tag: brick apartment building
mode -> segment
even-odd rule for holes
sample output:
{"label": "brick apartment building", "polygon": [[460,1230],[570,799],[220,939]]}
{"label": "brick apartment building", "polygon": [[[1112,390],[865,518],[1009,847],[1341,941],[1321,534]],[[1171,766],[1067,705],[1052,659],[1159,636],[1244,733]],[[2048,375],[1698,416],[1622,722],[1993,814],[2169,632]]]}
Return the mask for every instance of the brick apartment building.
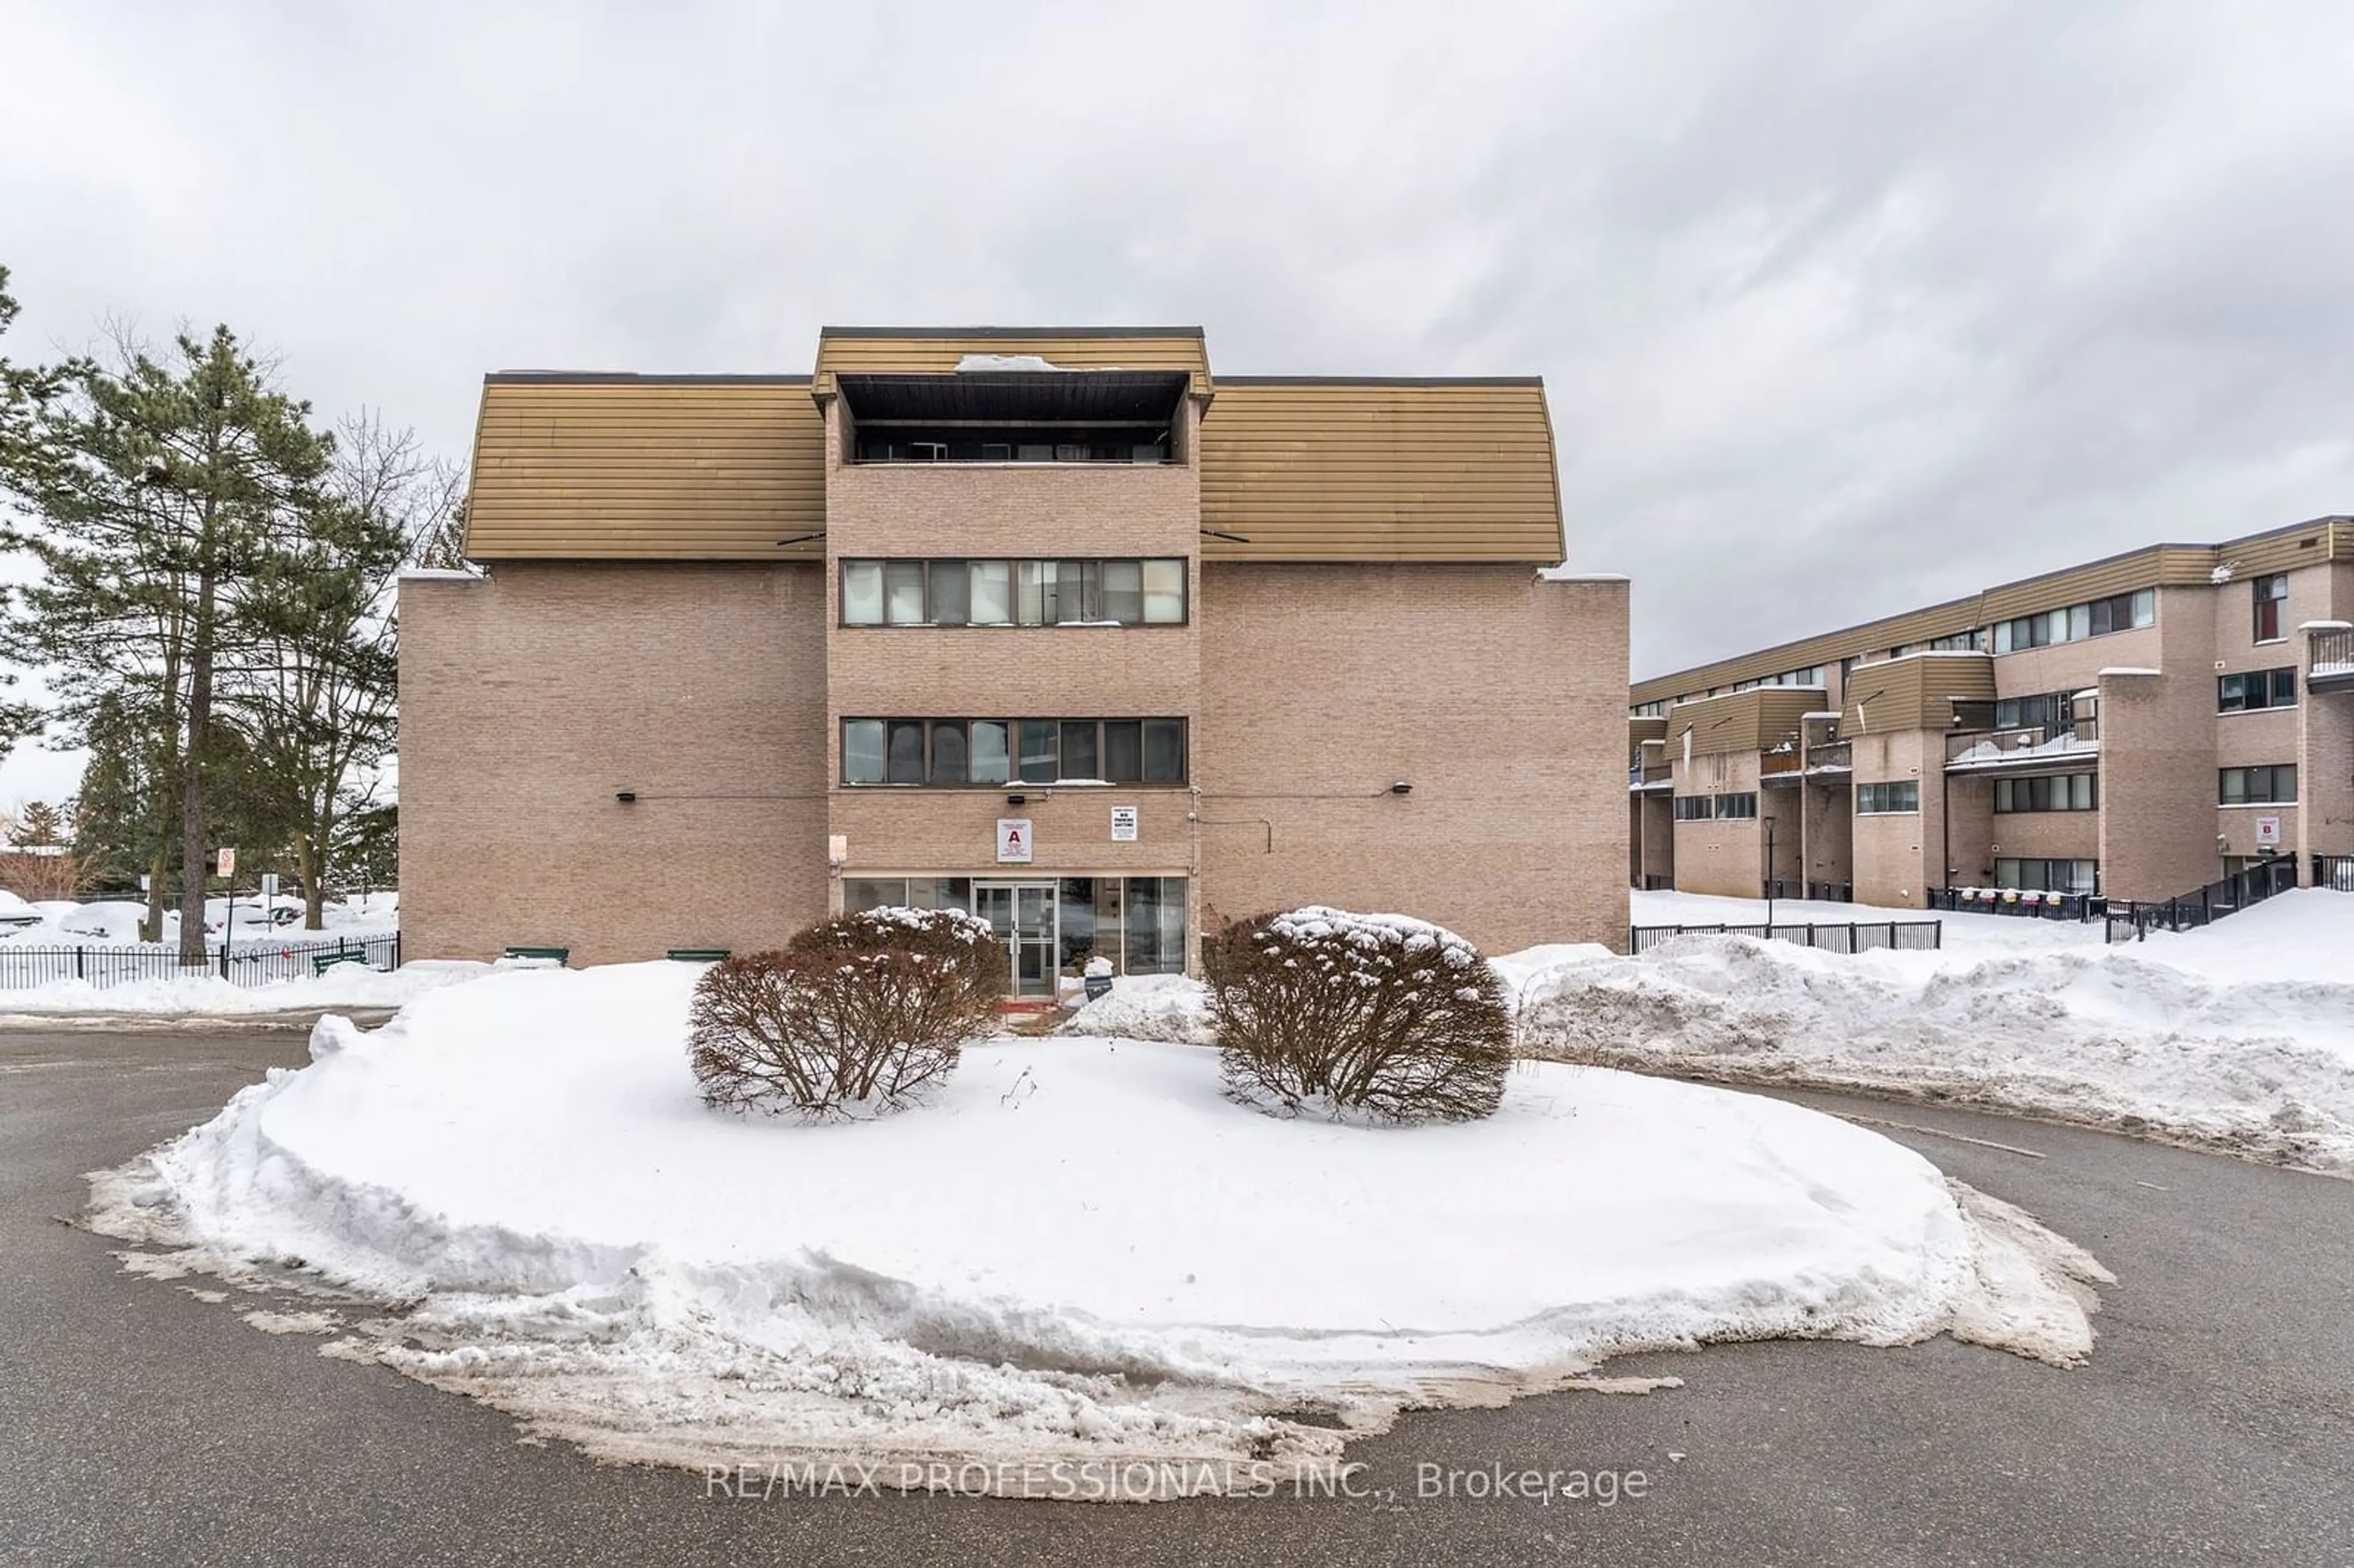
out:
{"label": "brick apartment building", "polygon": [[1200,330],[825,330],[811,376],[695,376],[518,373],[486,377],[473,459],[466,551],[483,575],[416,574],[401,585],[401,874],[405,944],[418,957],[485,957],[510,944],[567,946],[578,961],[645,959],[679,947],[758,949],[832,910],[896,904],[971,908],[1012,938],[1010,991],[1040,994],[1097,953],[1134,974],[1187,969],[1205,925],[1304,901],[1409,913],[1446,923],[1495,951],[1544,940],[1624,941],[1615,752],[1628,647],[1626,582],[1540,573],[1564,557],[1554,454],[1542,386],[1533,379],[1213,378]]}
{"label": "brick apartment building", "polygon": [[1935,606],[1634,683],[1629,722],[1630,876],[1635,885],[1757,897],[1771,882],[1778,893],[1919,907],[1931,889],[1962,886],[2037,889],[2149,900],[2180,895],[2264,858],[2294,857],[2301,881],[2354,885],[2354,520],[2331,516],[2217,545],[2160,545],[1996,588]]}

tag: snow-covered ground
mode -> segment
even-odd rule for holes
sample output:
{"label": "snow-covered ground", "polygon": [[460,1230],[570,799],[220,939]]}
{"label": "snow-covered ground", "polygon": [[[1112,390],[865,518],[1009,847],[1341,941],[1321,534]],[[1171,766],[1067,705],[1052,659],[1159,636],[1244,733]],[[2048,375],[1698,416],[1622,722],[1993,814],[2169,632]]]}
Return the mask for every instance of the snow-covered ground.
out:
{"label": "snow-covered ground", "polygon": [[[1852,1086],[1980,1103],[2179,1138],[2334,1171],[2354,1172],[2354,895],[2310,888],[2279,895],[2211,927],[2107,947],[2100,925],[1995,916],[1944,914],[1946,946],[1940,952],[1871,952],[1849,958],[1742,938],[1680,938],[1637,959],[1589,954],[1543,969],[1523,991],[1526,1048],[1547,1054],[1737,1080]],[[1642,924],[1739,922],[1752,902],[1638,893]]]}
{"label": "snow-covered ground", "polygon": [[344,1008],[374,1009],[399,1007],[429,991],[486,976],[498,966],[479,961],[412,961],[388,972],[355,963],[334,965],[323,974],[258,985],[238,985],[214,975],[143,979],[100,986],[69,978],[24,989],[0,990],[0,1016],[110,1015],[176,1015],[223,1017]]}
{"label": "snow-covered ground", "polygon": [[[949,1463],[958,1489],[1055,1494],[1084,1473],[1115,1498],[1255,1488],[1263,1478],[1331,1464],[1346,1436],[1383,1427],[1401,1407],[1575,1385],[1613,1350],[1775,1334],[1897,1343],[1944,1331],[2064,1362],[2087,1352],[2097,1263],[2017,1213],[1948,1183],[1921,1157],[1865,1129],[1776,1100],[1596,1068],[1532,1062],[1514,1070],[1502,1111],[1481,1123],[1391,1129],[1270,1118],[1225,1098],[1212,1051],[1100,1035],[998,1041],[973,1049],[934,1100],[884,1121],[817,1127],[712,1113],[699,1103],[684,1049],[693,965],[508,973],[423,996],[376,1033],[323,1021],[309,1065],[246,1090],[209,1123],[97,1184],[101,1225],[175,1255],[132,1254],[143,1272],[283,1268],[345,1294],[302,1321],[339,1332],[327,1348],[476,1394],[609,1456],[699,1464],[836,1458],[881,1465],[880,1484],[924,1488]],[[1124,998],[1170,1014],[1188,1006],[1183,987],[1161,981]]]}
{"label": "snow-covered ground", "polygon": [[[1742,1082],[1850,1087],[1994,1107],[2182,1140],[2319,1170],[2354,1174],[2354,895],[2312,889],[2284,894],[2209,927],[2109,947],[2100,924],[1985,915],[1946,915],[1942,949],[1841,955],[1780,941],[1701,935],[1676,938],[1632,959],[1590,945],[1553,945],[1492,959],[1517,1009],[1522,1052],[1533,1056]],[[1104,1016],[1132,1033],[1206,1042],[1211,1036],[1201,987],[1166,980],[1141,991],[1126,982],[1064,1027],[1087,1033]],[[1761,902],[1637,892],[1637,924],[1755,924],[1764,918]],[[1929,918],[1921,912],[1781,903],[1776,919]]]}
{"label": "snow-covered ground", "polygon": [[[145,913],[145,903],[129,898],[42,902],[31,905],[0,889],[0,948],[116,948],[148,950],[176,947],[179,919],[176,908],[164,911],[164,941],[154,944],[140,943],[137,935]],[[274,942],[329,941],[336,938],[389,934],[398,928],[398,893],[388,891],[330,901],[322,907],[323,930],[311,932],[302,927],[303,901],[281,895],[265,903],[255,895],[232,901],[217,896],[207,901],[207,931],[216,947],[221,925],[235,914],[233,945]],[[21,917],[37,914],[37,921]]]}

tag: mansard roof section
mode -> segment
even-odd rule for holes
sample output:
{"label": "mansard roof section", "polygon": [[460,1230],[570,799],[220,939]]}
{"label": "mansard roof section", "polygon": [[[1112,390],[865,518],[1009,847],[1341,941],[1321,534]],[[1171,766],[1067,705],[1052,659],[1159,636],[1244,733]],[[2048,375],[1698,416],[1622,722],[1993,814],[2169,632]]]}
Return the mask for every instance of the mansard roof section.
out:
{"label": "mansard roof section", "polygon": [[822,559],[824,520],[824,424],[805,376],[672,376],[536,371],[497,373],[485,378],[472,459],[464,553],[472,559]]}
{"label": "mansard roof section", "polygon": [[1542,381],[1534,377],[1447,377],[1228,376],[1202,424],[1200,463],[1205,561],[1512,561],[1551,566],[1564,557],[1555,450]]}

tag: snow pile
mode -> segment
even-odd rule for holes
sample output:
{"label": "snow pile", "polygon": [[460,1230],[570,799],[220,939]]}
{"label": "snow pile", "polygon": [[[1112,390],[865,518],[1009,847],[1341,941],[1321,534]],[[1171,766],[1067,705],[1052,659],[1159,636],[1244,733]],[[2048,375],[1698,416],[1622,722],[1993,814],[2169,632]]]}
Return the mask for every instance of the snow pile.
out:
{"label": "snow pile", "polygon": [[1214,1031],[1206,986],[1182,975],[1119,977],[1108,994],[1080,1007],[1055,1033],[1066,1034],[1205,1044],[1214,1043]]}
{"label": "snow pile", "polygon": [[338,964],[318,976],[254,986],[239,986],[213,974],[136,980],[101,987],[80,980],[62,980],[20,990],[0,991],[0,1016],[74,1013],[112,1015],[172,1014],[228,1016],[338,1008],[391,1008],[403,1006],[427,992],[482,977],[496,966],[478,961],[415,961],[389,972],[356,963]]}
{"label": "snow pile", "polygon": [[1237,1488],[1266,1466],[1314,1470],[1410,1404],[1479,1402],[1564,1384],[1616,1349],[1782,1334],[1901,1343],[1949,1329],[2062,1362],[2090,1347],[2084,1292],[2099,1267],[2020,1216],[1988,1224],[1918,1155],[1863,1129],[1778,1101],[1606,1071],[1542,1064],[1520,1069],[1492,1119],[1405,1131],[1266,1118],[1225,1098],[1214,1054],[1188,1046],[1095,1038],[1006,1040],[972,1049],[934,1104],[881,1123],[809,1127],[716,1117],[699,1106],[684,1053],[692,967],[506,973],[425,997],[374,1034],[330,1018],[313,1034],[313,1065],[246,1089],[214,1120],[97,1184],[101,1224],[119,1235],[186,1247],[179,1261],[217,1268],[285,1266],[362,1299],[328,1353],[379,1361],[445,1387],[472,1393],[608,1456],[698,1464],[828,1457],[917,1467],[943,1458],[995,1465],[985,1489],[1038,1491],[1069,1463],[1196,1465],[1154,1483],[1152,1494]]}
{"label": "snow pile", "polygon": [[1034,355],[968,354],[960,357],[954,368],[956,373],[1031,373],[1055,372],[1063,369],[1042,356]]}
{"label": "snow pile", "polygon": [[[2116,948],[2070,944],[2037,952],[1872,952],[1850,957],[1740,937],[1674,938],[1638,959],[1607,955],[1574,959],[1539,972],[1522,992],[1522,1046],[1530,1054],[1749,1081],[1854,1086],[1997,1106],[2179,1139],[2320,1168],[2354,1171],[2354,978],[2289,979],[2348,973],[2283,934],[2296,930],[2291,907],[2262,927],[2269,905],[2200,934]],[[2268,947],[2272,976],[2200,951],[2209,938],[2222,948]]]}

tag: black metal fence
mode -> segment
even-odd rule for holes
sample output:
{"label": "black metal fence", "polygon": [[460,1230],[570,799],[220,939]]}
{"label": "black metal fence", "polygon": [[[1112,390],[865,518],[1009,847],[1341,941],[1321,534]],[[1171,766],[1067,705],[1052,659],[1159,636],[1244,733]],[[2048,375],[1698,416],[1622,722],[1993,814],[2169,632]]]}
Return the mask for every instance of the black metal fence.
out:
{"label": "black metal fence", "polygon": [[2354,855],[2332,855],[2314,854],[2312,858],[2311,885],[2316,887],[2354,894]]}
{"label": "black metal fence", "polygon": [[[0,939],[0,991],[27,989],[61,980],[80,980],[101,988],[140,980],[177,979],[184,973],[175,949],[160,946],[26,947]],[[334,962],[356,959],[374,969],[397,969],[400,961],[399,936],[396,933],[299,941],[248,940],[232,945],[225,953],[217,948],[208,950],[206,972],[239,985],[251,986],[313,976]]]}
{"label": "black metal fence", "polygon": [[1874,949],[1934,950],[1942,947],[1942,922],[1934,920],[1838,923],[1778,923],[1772,925],[1681,925],[1630,927],[1629,950],[1637,956],[1675,937],[1689,935],[1728,935],[1784,941],[1848,955]]}
{"label": "black metal fence", "polygon": [[2088,921],[2101,915],[2106,900],[2095,895],[1996,888],[1931,888],[1926,893],[1928,906],[1942,911],[1995,914],[2016,916]]}
{"label": "black metal fence", "polygon": [[2298,885],[2294,858],[2278,858],[2258,863],[2194,891],[2168,900],[2137,902],[2109,899],[2106,909],[2106,941],[2143,940],[2152,929],[2180,931],[2205,926]]}

